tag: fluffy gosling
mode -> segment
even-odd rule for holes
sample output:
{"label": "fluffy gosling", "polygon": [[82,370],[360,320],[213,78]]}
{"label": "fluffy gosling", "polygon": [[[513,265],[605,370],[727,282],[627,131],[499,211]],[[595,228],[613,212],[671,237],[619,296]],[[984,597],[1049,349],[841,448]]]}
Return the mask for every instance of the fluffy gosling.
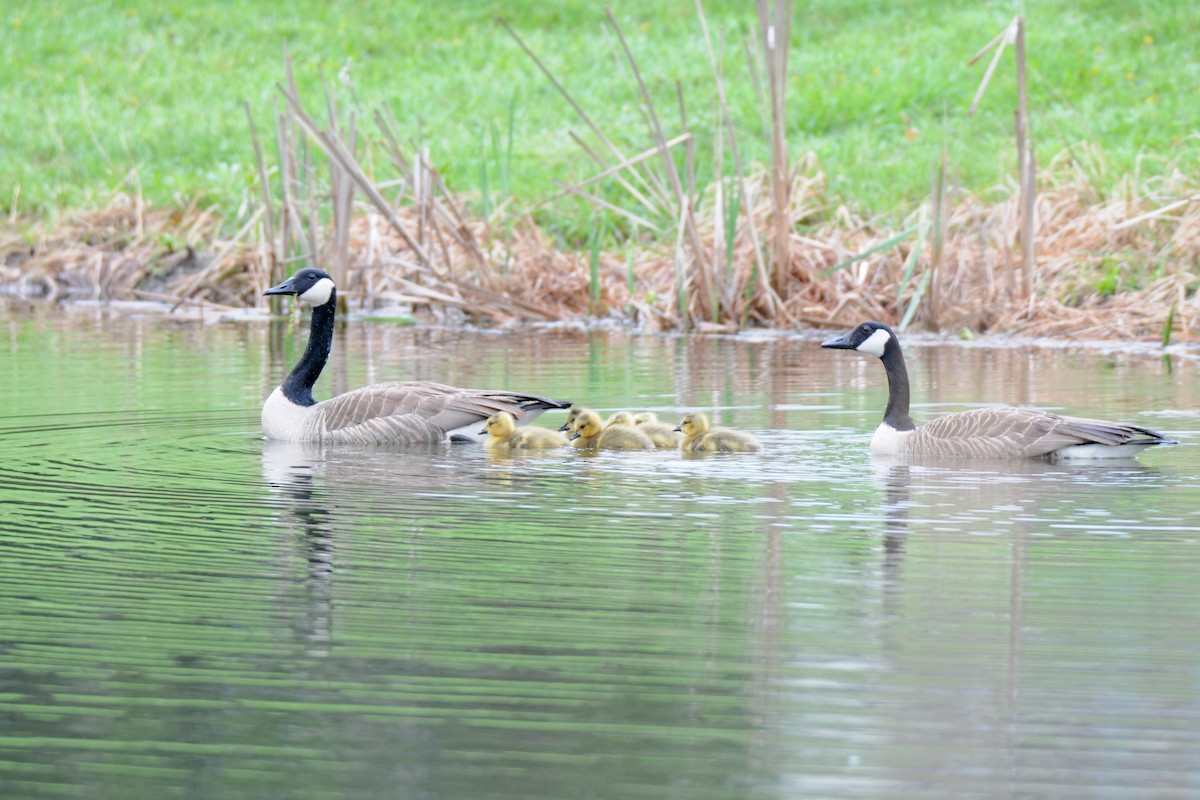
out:
{"label": "fluffy gosling", "polygon": [[674,449],[679,447],[683,435],[665,423],[661,423],[653,412],[642,412],[633,417],[636,428],[649,436],[656,448],[665,449]]}
{"label": "fluffy gosling", "polygon": [[523,449],[549,449],[568,445],[566,438],[560,433],[543,428],[531,427],[518,427],[512,413],[500,412],[486,419],[484,431],[480,431],[489,435],[484,443],[487,448],[494,450]]}
{"label": "fluffy gosling", "polygon": [[633,427],[621,425],[605,428],[598,414],[589,410],[583,410],[576,418],[571,438],[574,446],[581,449],[639,450],[654,449],[653,443],[648,436]]}
{"label": "fluffy gosling", "polygon": [[624,425],[628,427],[635,427],[634,417],[630,412],[624,411],[619,411],[612,414],[605,423],[605,429],[617,425]]}
{"label": "fluffy gosling", "polygon": [[762,449],[761,443],[749,433],[720,427],[710,428],[706,415],[700,412],[694,412],[685,415],[676,430],[684,434],[679,448],[686,453],[709,452],[756,452]]}
{"label": "fluffy gosling", "polygon": [[581,413],[587,409],[577,405],[573,405],[568,411],[566,419],[562,425],[558,429],[559,432],[569,432],[573,431],[575,421]]}

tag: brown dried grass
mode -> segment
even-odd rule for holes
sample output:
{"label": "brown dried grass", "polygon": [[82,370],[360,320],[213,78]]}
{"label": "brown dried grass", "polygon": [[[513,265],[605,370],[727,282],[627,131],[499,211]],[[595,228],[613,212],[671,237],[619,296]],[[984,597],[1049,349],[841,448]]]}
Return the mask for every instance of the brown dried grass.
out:
{"label": "brown dried grass", "polygon": [[[1200,322],[1200,202],[1178,204],[1199,194],[1194,179],[1174,171],[1136,191],[1130,179],[1109,195],[1099,192],[1073,160],[1048,168],[1038,199],[1038,282],[1032,298],[1009,281],[1008,259],[1018,258],[1012,243],[1018,188],[1003,187],[995,203],[956,190],[948,193],[945,237],[936,286],[940,328],[1077,338],[1158,340],[1174,306],[1173,340],[1195,341]],[[491,221],[469,216],[461,199],[430,193],[420,204],[401,206],[389,220],[372,204],[356,203],[344,245],[348,256],[342,292],[357,309],[402,302],[429,321],[486,320],[501,324],[587,318],[591,310],[588,255],[561,249],[529,217],[503,211]],[[143,298],[217,307],[260,306],[271,278],[272,248],[267,246],[263,212],[250,213],[235,236],[222,236],[222,223],[211,210],[189,208],[179,211],[145,208],[137,196],[118,193],[106,208],[51,226],[10,221],[0,233],[0,279],[11,290],[51,297]],[[918,252],[914,273],[906,282],[904,274],[919,240],[916,235],[829,274],[829,270],[897,235],[895,229],[872,225],[845,207],[826,208],[822,173],[811,156],[794,169],[788,210],[789,256],[782,307],[755,290],[731,296],[730,289],[751,286],[756,261],[745,225],[733,235],[732,258],[723,284],[725,316],[691,327],[702,330],[734,330],[745,325],[846,327],[868,318],[899,324],[931,267],[928,247]],[[652,330],[687,328],[689,311],[676,292],[697,303],[698,293],[678,284],[678,249],[664,242],[632,251],[600,253],[597,314]],[[713,208],[721,193],[712,186],[700,195],[696,232],[714,264],[722,259],[726,239]],[[746,176],[753,218],[761,231],[772,226],[771,181],[765,170]],[[423,265],[395,225],[405,226],[426,242],[430,265]],[[454,231],[434,226],[433,202],[454,206]],[[1098,288],[1104,275],[1132,285],[1114,293]],[[908,226],[929,218],[931,201],[902,223]],[[927,326],[926,305],[919,305],[912,324]],[[629,259],[634,280],[632,293],[627,282]]]}

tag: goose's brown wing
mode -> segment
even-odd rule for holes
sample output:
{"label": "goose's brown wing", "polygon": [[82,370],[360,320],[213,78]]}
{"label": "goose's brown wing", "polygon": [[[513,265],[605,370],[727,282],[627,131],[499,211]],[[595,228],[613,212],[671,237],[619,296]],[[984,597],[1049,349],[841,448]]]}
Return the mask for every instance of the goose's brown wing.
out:
{"label": "goose's brown wing", "polygon": [[1016,407],[1000,407],[973,410],[936,418],[919,427],[909,440],[910,452],[955,456],[986,457],[1041,457],[1063,448],[1082,444],[1119,445],[1141,440],[1163,441],[1161,434],[1142,427],[1085,418],[1067,417],[1036,409]]}
{"label": "goose's brown wing", "polygon": [[397,382],[372,385],[337,396],[319,404],[324,425],[325,441],[370,444],[431,442],[444,440],[448,431],[479,423],[498,411],[508,411],[519,420],[551,408],[566,408],[570,404],[532,395],[501,391],[464,389],[431,382]]}

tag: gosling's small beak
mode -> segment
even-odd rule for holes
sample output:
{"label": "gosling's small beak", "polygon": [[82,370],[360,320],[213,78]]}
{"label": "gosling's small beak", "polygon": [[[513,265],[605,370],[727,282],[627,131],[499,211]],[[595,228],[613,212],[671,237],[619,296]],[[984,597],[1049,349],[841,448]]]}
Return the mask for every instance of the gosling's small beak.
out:
{"label": "gosling's small beak", "polygon": [[680,425],[673,428],[674,433],[675,432],[682,432],[682,426]]}
{"label": "gosling's small beak", "polygon": [[577,431],[568,436],[569,440],[574,440],[580,437],[581,433]]}
{"label": "gosling's small beak", "polygon": [[478,435],[483,435],[488,434],[488,429],[485,427],[484,429],[478,432]]}
{"label": "gosling's small beak", "polygon": [[831,349],[856,349],[850,342],[851,331],[838,337],[822,342],[820,347]]}
{"label": "gosling's small beak", "polygon": [[274,295],[295,295],[297,292],[293,279],[289,278],[281,283],[265,291],[263,296]]}
{"label": "gosling's small beak", "polygon": [[569,424],[565,422],[558,429],[559,432],[565,432],[569,430]]}

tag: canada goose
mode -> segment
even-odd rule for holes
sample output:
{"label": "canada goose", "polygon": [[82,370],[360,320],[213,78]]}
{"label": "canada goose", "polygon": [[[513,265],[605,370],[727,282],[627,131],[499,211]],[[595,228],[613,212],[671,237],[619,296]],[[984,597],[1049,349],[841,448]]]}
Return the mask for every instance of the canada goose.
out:
{"label": "canada goose", "polygon": [[532,426],[518,427],[512,414],[508,412],[499,412],[486,419],[484,430],[480,434],[490,434],[484,442],[485,447],[495,450],[518,449],[549,449],[568,445],[567,438],[558,432]]}
{"label": "canada goose", "polygon": [[604,427],[600,417],[595,411],[581,410],[575,421],[571,437],[574,447],[585,449],[644,450],[654,448],[653,442],[645,434],[630,426],[618,425],[611,427]]}
{"label": "canada goose", "polygon": [[683,436],[679,446],[682,451],[687,453],[710,452],[756,452],[762,449],[760,442],[750,433],[720,427],[710,428],[706,415],[701,412],[694,412],[685,415],[675,430],[681,432]]}
{"label": "canada goose", "polygon": [[262,425],[267,438],[347,444],[376,444],[434,442],[471,436],[479,422],[500,411],[506,411],[526,422],[546,410],[568,408],[568,403],[522,393],[465,389],[429,382],[393,382],[366,386],[317,403],[311,390],[326,363],[332,346],[336,304],[336,289],[332,278],[323,270],[308,268],[296,272],[291,278],[266,291],[266,295],[297,295],[299,302],[313,308],[310,337],[302,357],[281,385],[266,400],[262,409]]}
{"label": "canada goose", "polygon": [[1051,459],[1132,457],[1148,446],[1173,443],[1158,432],[1143,427],[1090,419],[1062,416],[1042,410],[1013,406],[979,409],[940,416],[917,428],[910,415],[910,385],[900,345],[895,333],[883,323],[866,322],[840,337],[823,342],[823,348],[855,350],[879,358],[884,364],[889,386],[889,398],[884,418],[871,440],[870,451],[877,454],[1007,458],[1038,457]]}
{"label": "canada goose", "polygon": [[683,435],[665,423],[661,423],[653,412],[643,412],[634,416],[634,421],[637,429],[647,434],[657,448],[666,449],[673,449],[678,448]]}

